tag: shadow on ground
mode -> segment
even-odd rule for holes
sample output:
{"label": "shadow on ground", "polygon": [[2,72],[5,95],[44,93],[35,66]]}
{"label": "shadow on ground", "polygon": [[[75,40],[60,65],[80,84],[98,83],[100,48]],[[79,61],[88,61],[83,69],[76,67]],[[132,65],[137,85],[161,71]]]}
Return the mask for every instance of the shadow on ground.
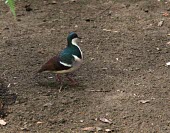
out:
{"label": "shadow on ground", "polygon": [[8,106],[14,104],[16,100],[17,96],[16,94],[12,93],[11,94],[7,88],[7,86],[5,86],[3,81],[1,79],[0,81],[0,118],[3,118],[8,115],[9,111],[8,113]]}

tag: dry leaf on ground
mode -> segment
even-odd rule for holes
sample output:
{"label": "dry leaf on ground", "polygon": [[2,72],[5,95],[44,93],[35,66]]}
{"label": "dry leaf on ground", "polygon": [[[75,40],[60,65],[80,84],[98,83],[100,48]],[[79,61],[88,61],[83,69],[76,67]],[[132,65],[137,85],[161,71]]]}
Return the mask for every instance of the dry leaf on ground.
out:
{"label": "dry leaf on ground", "polygon": [[6,126],[5,125],[7,124],[4,120],[0,119],[0,125]]}
{"label": "dry leaf on ground", "polygon": [[99,118],[100,121],[106,123],[112,124],[112,121],[109,120],[105,118]]}

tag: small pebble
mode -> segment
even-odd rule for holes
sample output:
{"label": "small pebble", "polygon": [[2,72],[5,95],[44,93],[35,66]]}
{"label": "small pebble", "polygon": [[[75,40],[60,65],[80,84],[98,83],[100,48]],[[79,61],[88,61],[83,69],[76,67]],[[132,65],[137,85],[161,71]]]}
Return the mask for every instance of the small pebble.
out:
{"label": "small pebble", "polygon": [[53,0],[51,3],[54,4],[58,3],[57,2]]}
{"label": "small pebble", "polygon": [[81,123],[85,122],[83,121],[85,120],[80,120]]}

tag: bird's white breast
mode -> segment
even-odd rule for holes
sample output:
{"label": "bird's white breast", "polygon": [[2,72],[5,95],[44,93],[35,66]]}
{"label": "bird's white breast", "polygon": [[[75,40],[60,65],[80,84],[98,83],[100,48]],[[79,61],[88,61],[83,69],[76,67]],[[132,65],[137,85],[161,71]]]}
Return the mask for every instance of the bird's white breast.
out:
{"label": "bird's white breast", "polygon": [[78,48],[81,54],[82,59],[83,59],[83,55],[81,50],[79,46],[77,44],[77,40],[79,39],[75,38],[72,40],[72,44]]}
{"label": "bird's white breast", "polygon": [[71,67],[75,70],[77,69],[81,66],[82,62],[82,59],[79,58],[75,55],[71,55],[73,56],[75,60],[73,64],[73,67]]}

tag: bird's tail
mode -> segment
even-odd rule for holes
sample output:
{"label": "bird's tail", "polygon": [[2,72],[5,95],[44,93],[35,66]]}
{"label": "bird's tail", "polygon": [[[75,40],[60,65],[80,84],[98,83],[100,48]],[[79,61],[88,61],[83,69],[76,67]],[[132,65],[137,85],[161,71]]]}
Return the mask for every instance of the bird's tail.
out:
{"label": "bird's tail", "polygon": [[43,72],[47,70],[46,65],[47,64],[44,65],[36,72],[39,73]]}
{"label": "bird's tail", "polygon": [[44,69],[42,68],[38,70],[37,73],[40,73],[44,71]]}

